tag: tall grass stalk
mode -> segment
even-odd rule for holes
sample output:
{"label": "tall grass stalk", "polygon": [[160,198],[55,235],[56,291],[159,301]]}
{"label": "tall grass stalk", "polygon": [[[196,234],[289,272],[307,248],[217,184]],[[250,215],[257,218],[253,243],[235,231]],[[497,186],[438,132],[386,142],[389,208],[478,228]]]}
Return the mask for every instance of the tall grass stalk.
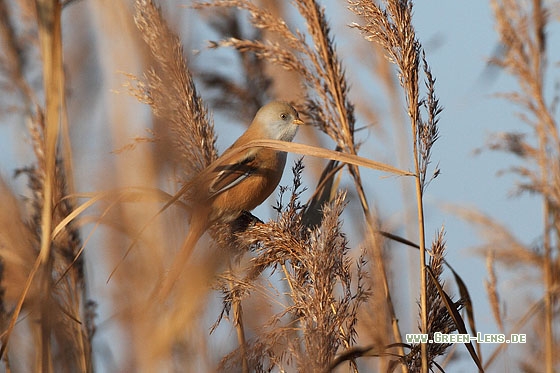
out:
{"label": "tall grass stalk", "polygon": [[[419,86],[421,44],[416,37],[412,21],[412,2],[384,1],[385,8],[360,1],[350,1],[353,11],[365,19],[365,24],[354,24],[365,36],[366,40],[378,42],[383,48],[389,60],[397,66],[401,85],[408,105],[407,112],[410,120],[413,142],[412,146],[415,175],[416,201],[420,259],[419,263],[420,271],[420,331],[424,334],[428,334],[428,308],[425,233],[423,194],[428,181],[427,176],[431,148],[438,136],[437,125],[437,116],[441,110],[434,95],[434,80],[424,58],[424,63],[427,79],[428,99],[420,99]],[[427,372],[429,366],[427,344],[421,344],[422,372]],[[423,122],[420,111],[422,105],[426,106],[428,114],[428,120]]]}
{"label": "tall grass stalk", "polygon": [[[559,178],[558,171],[560,148],[560,140],[557,121],[554,117],[558,97],[553,97],[551,101],[545,96],[547,77],[551,74],[547,62],[549,47],[547,43],[547,26],[551,21],[550,12],[554,5],[537,0],[527,3],[510,0],[493,0],[491,3],[496,21],[496,27],[503,52],[498,56],[493,57],[490,61],[514,77],[519,86],[518,92],[503,93],[503,96],[521,109],[520,116],[531,129],[532,140],[524,134],[514,133],[507,133],[490,144],[491,149],[505,151],[516,155],[527,162],[528,166],[513,167],[512,171],[527,181],[521,184],[520,191],[540,194],[542,198],[542,240],[540,258],[540,268],[544,292],[543,296],[544,372],[555,372],[558,361],[554,354],[557,349],[554,333],[555,321],[558,316],[556,309],[558,295],[557,282],[558,265],[557,259],[559,255],[558,244],[559,233],[558,224],[558,216],[560,195],[557,187]],[[522,247],[522,251],[531,249]]]}

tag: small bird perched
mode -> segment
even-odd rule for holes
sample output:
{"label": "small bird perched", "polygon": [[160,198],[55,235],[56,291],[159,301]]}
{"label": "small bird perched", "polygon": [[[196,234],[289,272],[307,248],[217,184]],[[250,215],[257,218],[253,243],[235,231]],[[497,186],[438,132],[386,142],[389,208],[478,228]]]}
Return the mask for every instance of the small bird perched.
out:
{"label": "small bird perched", "polygon": [[239,152],[240,147],[254,140],[270,139],[275,140],[292,141],[299,127],[303,122],[294,108],[287,103],[275,101],[267,104],[258,110],[252,123],[242,135],[215,161],[206,168],[189,183],[189,193],[192,209],[190,230],[174,262],[172,267],[160,289],[160,296],[166,297],[199,239],[211,225],[218,222],[225,223],[234,221],[245,211],[250,211],[262,203],[274,191],[281,179],[285,165],[287,153],[260,147],[253,147]]}

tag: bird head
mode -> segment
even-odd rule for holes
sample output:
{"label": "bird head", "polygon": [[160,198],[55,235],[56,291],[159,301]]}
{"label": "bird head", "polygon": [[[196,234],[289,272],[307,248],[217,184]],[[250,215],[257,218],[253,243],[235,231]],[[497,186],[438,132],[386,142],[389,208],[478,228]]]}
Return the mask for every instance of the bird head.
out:
{"label": "bird head", "polygon": [[251,126],[258,126],[262,136],[267,139],[270,139],[286,141],[292,141],[297,131],[298,127],[304,123],[300,118],[296,110],[289,104],[285,102],[273,101],[263,106],[256,114]]}

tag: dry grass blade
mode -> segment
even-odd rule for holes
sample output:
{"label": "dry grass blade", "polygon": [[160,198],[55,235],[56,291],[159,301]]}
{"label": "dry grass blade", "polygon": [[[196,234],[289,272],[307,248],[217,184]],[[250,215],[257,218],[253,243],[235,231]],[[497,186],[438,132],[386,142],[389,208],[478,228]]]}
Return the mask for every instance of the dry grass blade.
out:
{"label": "dry grass blade", "polygon": [[[450,298],[439,283],[431,268],[428,266],[426,269],[436,287],[439,294],[444,303],[447,310],[453,319],[459,333],[462,334],[468,334],[466,327],[462,318],[457,309],[456,303]],[[471,342],[465,343],[465,345],[473,361],[478,367],[480,372],[484,372],[484,369],[473,346]]]}
{"label": "dry grass blade", "polygon": [[89,200],[78,206],[55,226],[52,235],[54,240],[71,222],[75,221],[77,217],[100,201],[110,201],[110,205],[106,209],[104,214],[114,207],[123,202],[138,202],[142,200],[153,200],[166,202],[141,228],[133,238],[131,243],[123,255],[117,266],[113,269],[107,281],[108,282],[117,270],[120,264],[122,264],[131,251],[141,238],[143,232],[168,208],[172,205],[176,204],[181,207],[186,209],[188,207],[180,200],[184,195],[185,186],[174,195],[172,195],[157,189],[153,189],[134,187],[122,188],[124,189],[93,193],[77,193],[66,198],[89,198]]}
{"label": "dry grass blade", "polygon": [[[475,336],[477,334],[477,330],[474,315],[474,309],[471,296],[467,286],[462,278],[448,261],[444,259],[443,262],[452,273],[456,284],[459,290],[460,296],[467,314],[470,329]],[[409,240],[394,234],[386,232],[378,232],[383,236],[395,241],[416,249],[419,250],[419,245]],[[477,351],[477,355],[481,357],[480,344],[476,344]]]}
{"label": "dry grass blade", "polygon": [[148,220],[133,238],[131,243],[109,276],[109,280],[139,240],[142,234],[160,214],[185,195],[189,188],[188,181],[211,163],[217,156],[213,126],[208,119],[208,114],[195,85],[187,63],[179,37],[172,31],[162,15],[161,11],[153,1],[139,1],[135,3],[135,22],[152,55],[155,66],[144,77],[144,82],[130,75],[128,85],[130,93],[141,101],[150,105],[154,114],[166,121],[166,130],[171,132],[175,148],[175,153],[179,155],[179,164],[184,170],[184,186],[154,215]]}
{"label": "dry grass blade", "polygon": [[101,200],[108,200],[110,197],[117,201],[125,201],[131,199],[134,201],[138,201],[141,194],[136,190],[124,190],[120,191],[110,191],[94,193],[80,194],[75,194],[69,198],[89,197],[89,200],[78,206],[68,215],[53,229],[52,235],[54,239],[67,227],[69,223],[73,221],[81,214]]}
{"label": "dry grass blade", "polygon": [[56,150],[59,137],[59,126],[61,122],[62,104],[62,98],[64,94],[63,81],[62,54],[61,17],[61,4],[55,0],[39,0],[37,4],[38,19],[40,33],[39,33],[43,62],[45,94],[46,98],[46,109],[44,135],[45,147],[45,177],[44,200],[42,219],[42,227],[40,256],[41,262],[45,263],[49,255],[51,241],[52,203],[53,190],[55,181],[56,157]]}
{"label": "dry grass blade", "polygon": [[338,185],[340,181],[340,177],[337,178],[338,173],[344,165],[337,161],[331,160],[325,167],[317,183],[317,186],[307,205],[304,217],[304,224],[311,227],[319,224],[322,215],[321,212],[322,206],[326,203],[330,202],[334,197],[333,193],[338,189]]}
{"label": "dry grass blade", "polygon": [[[63,110],[64,80],[62,61],[61,6],[57,0],[40,0],[36,2],[39,28],[39,38],[43,64],[43,82],[45,93],[45,122],[43,130],[44,173],[43,196],[43,202],[40,223],[41,230],[39,254],[28,277],[22,294],[11,317],[10,323],[4,337],[0,357],[4,354],[7,343],[22,307],[28,291],[35,276],[41,267],[46,264],[50,256],[52,241],[53,204],[56,180],[55,176],[56,168],[57,146],[59,138],[59,127]],[[48,342],[48,331],[44,331],[42,338],[43,345],[42,364],[44,368],[48,369],[46,364],[49,357],[45,355],[45,346]],[[49,281],[44,276],[41,282],[45,288],[44,296],[50,293]],[[49,275],[47,270],[44,275]]]}
{"label": "dry grass blade", "polygon": [[[544,297],[543,297],[532,304],[513,326],[510,330],[509,334],[516,334],[520,332],[528,323],[533,317],[537,316],[540,311],[542,311],[545,305],[545,301]],[[485,363],[484,366],[485,369],[489,369],[495,360],[508,346],[506,343],[502,343],[495,349]],[[553,290],[557,292],[560,290],[560,286]]]}
{"label": "dry grass blade", "polygon": [[497,280],[495,271],[493,251],[489,250],[487,253],[487,270],[489,277],[489,279],[485,281],[485,286],[488,296],[493,315],[496,322],[500,331],[505,334],[504,323],[502,317],[501,307],[500,304],[500,299],[497,287]]}
{"label": "dry grass blade", "polygon": [[315,147],[308,145],[296,143],[291,143],[275,140],[256,140],[248,143],[242,147],[240,147],[240,151],[253,147],[264,147],[272,149],[317,157],[344,162],[356,166],[361,166],[389,173],[400,176],[413,176],[413,174],[407,171],[401,170],[386,164],[351,154]]}
{"label": "dry grass blade", "polygon": [[[213,66],[201,66],[195,73],[211,91],[212,95],[206,99],[217,110],[224,111],[229,117],[233,114],[247,121],[251,119],[256,111],[274,97],[278,99],[285,98],[293,100],[293,93],[281,94],[281,86],[286,84],[279,75],[288,75],[280,71],[271,71],[266,61],[252,53],[245,53],[238,48],[236,58],[243,68],[236,70],[234,74],[229,71],[219,71]],[[258,28],[245,28],[243,13],[235,9],[222,8],[217,10],[218,15],[208,19],[209,26],[225,39],[262,41],[264,32]],[[284,4],[278,3],[271,3],[263,15],[272,19],[282,8]],[[202,9],[203,5],[196,3],[192,6],[196,9]],[[247,3],[249,12],[256,7]],[[275,23],[280,32],[284,25]]]}
{"label": "dry grass blade", "polygon": [[[327,371],[330,372],[342,364],[343,362],[355,359],[361,357],[378,357],[387,356],[396,357],[400,359],[404,357],[400,355],[386,351],[392,348],[406,348],[410,349],[412,347],[405,343],[394,343],[389,345],[381,347],[373,345],[362,347],[354,347],[344,352],[336,357]],[[393,372],[396,365],[388,369],[388,372]]]}
{"label": "dry grass blade", "polygon": [[[475,321],[474,312],[474,308],[471,296],[467,286],[461,277],[449,263],[445,261],[446,266],[450,269],[452,273],[456,283],[459,290],[460,298],[462,301],[467,314],[467,318],[469,323],[469,327],[473,334],[477,336],[477,329]],[[477,343],[476,346],[477,351],[477,355],[480,361],[482,358],[480,344]]]}

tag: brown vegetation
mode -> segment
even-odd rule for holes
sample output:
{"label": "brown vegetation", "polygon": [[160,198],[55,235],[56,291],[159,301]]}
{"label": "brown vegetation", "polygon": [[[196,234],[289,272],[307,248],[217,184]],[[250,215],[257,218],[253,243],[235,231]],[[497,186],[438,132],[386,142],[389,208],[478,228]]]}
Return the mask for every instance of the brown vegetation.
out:
{"label": "brown vegetation", "polygon": [[[50,0],[0,1],[1,74],[2,78],[2,120],[26,121],[34,159],[29,166],[16,172],[28,185],[17,192],[0,179],[0,314],[2,367],[7,371],[89,372],[102,365],[107,371],[153,371],[443,371],[456,350],[449,344],[412,344],[403,339],[406,333],[476,333],[476,311],[455,263],[446,263],[443,227],[429,244],[425,233],[424,192],[441,171],[431,164],[432,150],[438,140],[440,107],[435,76],[414,27],[413,1],[346,1],[357,45],[381,56],[374,72],[393,94],[394,108],[404,96],[408,126],[411,171],[358,155],[365,140],[356,118],[377,116],[370,105],[352,101],[343,58],[338,52],[323,4],[316,0],[285,2],[226,0],[199,2],[177,11],[190,13],[212,38],[205,53],[231,53],[240,64],[227,71],[215,64],[202,67],[193,64],[171,14],[162,11],[154,0],[137,0],[133,3],[101,1],[79,10],[86,2]],[[521,177],[521,190],[538,194],[543,200],[543,235],[537,251],[524,246],[499,224],[474,211],[461,211],[470,220],[494,232],[484,251],[489,268],[488,295],[498,327],[506,334],[523,328],[541,342],[528,346],[522,369],[552,372],[558,365],[557,349],[560,209],[560,143],[553,105],[545,99],[547,9],[537,0],[530,7],[513,0],[492,0],[503,53],[491,61],[518,79],[520,90],[504,96],[518,105],[532,132],[526,135],[510,133],[496,139],[489,147],[518,155],[524,164],[511,170]],[[189,181],[219,156],[213,120],[222,114],[248,122],[257,109],[273,97],[292,100],[313,131],[304,132],[306,145],[265,140],[249,144],[306,155],[291,167],[291,184],[275,195],[274,218],[264,222],[247,211],[233,223],[211,226],[166,300],[156,300],[152,295],[171,266],[189,226]],[[130,69],[118,76],[128,95],[105,92],[106,106],[97,105],[91,93],[83,103],[73,103],[68,77],[80,76],[82,65],[97,56],[101,72],[115,81],[115,67],[105,59],[106,50],[84,51],[82,60],[67,50],[62,18],[68,12],[84,23],[89,9],[96,36]],[[414,188],[407,201],[417,210],[416,238],[386,233],[364,185],[363,169],[367,168],[397,177]],[[535,267],[542,277],[543,293],[521,320],[507,322],[501,309],[497,265]],[[72,163],[82,146],[95,148],[95,144],[74,144],[73,129],[85,127],[97,109],[110,125],[104,129],[114,151],[97,184],[83,185]],[[418,254],[417,299],[398,299],[409,308],[418,308],[418,330],[402,331],[394,291],[400,279],[388,249],[401,244]],[[492,370],[493,359],[505,349],[501,344],[490,357],[481,356],[480,347],[469,342],[460,348],[473,370]],[[362,240],[349,240],[344,208],[353,202],[352,226],[363,233]],[[110,329],[115,339],[109,352],[95,344],[99,329]],[[150,114],[139,115],[122,103],[131,96],[150,107]],[[446,277],[453,279],[461,295],[455,299],[447,293]],[[147,137],[128,126],[136,122],[151,128]],[[94,289],[92,277],[108,279],[102,290]],[[308,171],[318,179],[315,189],[304,181]],[[341,187],[342,174],[350,181]],[[201,37],[192,26],[192,37]]]}

